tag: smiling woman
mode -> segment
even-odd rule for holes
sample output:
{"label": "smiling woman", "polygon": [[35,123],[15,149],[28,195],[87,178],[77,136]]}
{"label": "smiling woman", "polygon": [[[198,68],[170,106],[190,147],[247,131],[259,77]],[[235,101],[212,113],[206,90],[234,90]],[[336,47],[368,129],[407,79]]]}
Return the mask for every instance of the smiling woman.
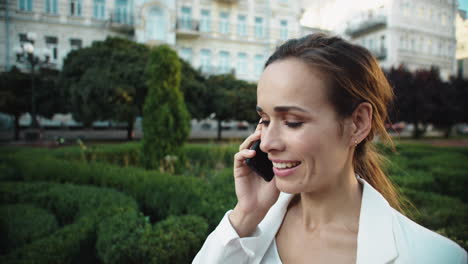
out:
{"label": "smiling woman", "polygon": [[[268,60],[257,87],[257,110],[261,119],[256,131],[240,145],[240,151],[234,156],[234,179],[238,203],[233,210],[228,211],[215,231],[209,237],[192,263],[397,263],[467,263],[467,253],[455,243],[413,222],[400,213],[401,209],[397,192],[380,167],[381,158],[374,148],[373,140],[376,135],[391,145],[391,139],[385,130],[384,123],[387,119],[387,108],[393,97],[392,89],[374,58],[366,49],[349,43],[340,38],[316,34],[299,39],[293,39],[280,46]],[[260,148],[272,162],[275,177],[267,183],[245,164],[245,159],[254,157],[256,153],[248,148],[257,140],[261,140]]]}

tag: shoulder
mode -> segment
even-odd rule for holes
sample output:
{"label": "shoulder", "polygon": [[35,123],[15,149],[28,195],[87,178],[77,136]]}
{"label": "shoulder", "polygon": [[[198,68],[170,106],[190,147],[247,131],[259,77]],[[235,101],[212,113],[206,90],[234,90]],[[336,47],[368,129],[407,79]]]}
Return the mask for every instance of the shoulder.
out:
{"label": "shoulder", "polygon": [[467,255],[466,251],[453,241],[441,235],[418,224],[413,221],[392,208],[394,219],[394,231],[396,241],[399,248],[399,252],[408,257],[408,259],[422,263],[467,263]]}

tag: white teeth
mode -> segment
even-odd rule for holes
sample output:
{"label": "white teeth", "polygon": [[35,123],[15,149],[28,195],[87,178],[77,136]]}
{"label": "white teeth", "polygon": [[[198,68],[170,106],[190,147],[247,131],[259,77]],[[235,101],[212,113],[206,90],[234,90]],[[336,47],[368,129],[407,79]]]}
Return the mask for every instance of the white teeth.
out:
{"label": "white teeth", "polygon": [[280,169],[282,169],[294,167],[300,164],[300,162],[294,162],[280,163],[272,162],[274,167]]}

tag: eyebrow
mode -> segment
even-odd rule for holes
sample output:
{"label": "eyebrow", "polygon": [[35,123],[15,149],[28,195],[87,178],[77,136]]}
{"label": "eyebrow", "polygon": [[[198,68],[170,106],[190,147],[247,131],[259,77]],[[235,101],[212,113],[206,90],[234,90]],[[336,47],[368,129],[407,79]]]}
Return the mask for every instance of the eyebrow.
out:
{"label": "eyebrow", "polygon": [[[309,112],[304,109],[296,106],[276,106],[275,108],[274,106],[274,111],[277,112],[282,112],[297,111],[306,113]],[[258,106],[256,106],[256,110],[258,113],[262,113],[264,112],[262,108]]]}

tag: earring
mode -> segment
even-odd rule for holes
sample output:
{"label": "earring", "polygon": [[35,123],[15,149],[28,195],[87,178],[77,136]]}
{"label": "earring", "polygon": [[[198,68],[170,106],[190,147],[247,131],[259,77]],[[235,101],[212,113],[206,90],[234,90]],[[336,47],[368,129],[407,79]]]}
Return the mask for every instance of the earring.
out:
{"label": "earring", "polygon": [[354,142],[357,147],[358,144],[358,140],[355,140]]}

